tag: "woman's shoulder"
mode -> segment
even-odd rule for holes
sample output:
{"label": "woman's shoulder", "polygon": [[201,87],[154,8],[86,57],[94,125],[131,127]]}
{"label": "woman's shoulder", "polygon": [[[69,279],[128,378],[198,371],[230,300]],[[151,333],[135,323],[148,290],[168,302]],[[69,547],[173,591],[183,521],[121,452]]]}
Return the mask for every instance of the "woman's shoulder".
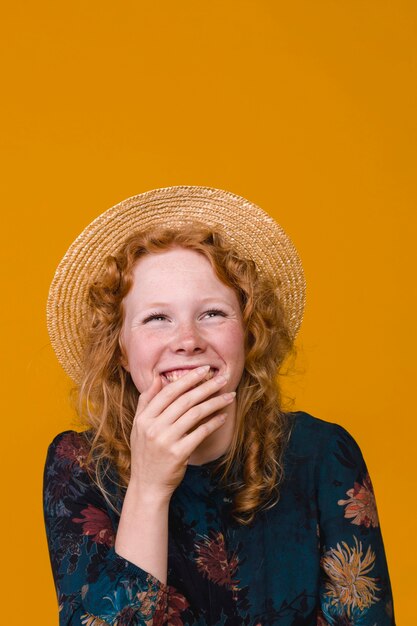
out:
{"label": "woman's shoulder", "polygon": [[312,457],[316,457],[330,449],[339,450],[350,448],[359,451],[359,446],[354,438],[347,429],[339,424],[318,418],[304,411],[296,411],[287,414],[289,419],[290,429],[290,434],[288,448],[293,454]]}
{"label": "woman's shoulder", "polygon": [[320,419],[301,411],[289,414],[291,430],[285,454],[285,460],[287,471],[287,476],[292,477],[308,476],[313,479],[321,490],[332,489],[337,484],[340,488],[339,500],[355,483],[361,484],[369,479],[366,464],[361,449],[352,435],[343,427],[339,424]]}
{"label": "woman's shoulder", "polygon": [[347,432],[346,429],[337,423],[322,419],[314,416],[304,411],[295,411],[287,413],[291,426],[291,431],[307,435],[317,435],[325,437],[330,436],[336,432],[341,431]]}
{"label": "woman's shoulder", "polygon": [[100,467],[100,481],[107,490],[113,492],[115,486],[119,484],[119,479],[116,468],[106,460],[97,461],[91,453],[95,432],[91,429],[82,431],[68,430],[58,433],[49,444],[46,457],[44,476],[46,482],[57,479],[62,482],[75,481],[78,485],[82,483],[90,488],[96,489],[97,485],[96,481],[98,473],[98,463]]}
{"label": "woman's shoulder", "polygon": [[76,466],[81,469],[86,466],[87,460],[91,447],[91,430],[86,430],[81,432],[73,430],[67,430],[57,434],[50,443],[47,450],[46,467],[49,468],[57,465]]}
{"label": "woman's shoulder", "polygon": [[70,451],[75,452],[75,451],[88,450],[91,442],[91,431],[89,430],[80,431],[70,430],[66,430],[55,435],[48,447],[51,449],[69,453]]}
{"label": "woman's shoulder", "polygon": [[53,438],[50,445],[55,445],[63,441],[83,442],[86,436],[87,436],[92,432],[88,430],[78,431],[69,429],[56,434]]}

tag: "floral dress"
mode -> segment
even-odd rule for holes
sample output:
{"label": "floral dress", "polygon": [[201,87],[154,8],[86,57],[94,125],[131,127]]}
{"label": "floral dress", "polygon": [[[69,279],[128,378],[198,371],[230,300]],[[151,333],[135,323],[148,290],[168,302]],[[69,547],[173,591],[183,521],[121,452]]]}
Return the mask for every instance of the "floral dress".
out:
{"label": "floral dress", "polygon": [[[250,526],[239,525],[230,517],[231,499],[212,472],[215,462],[188,467],[183,480],[171,498],[169,516],[168,582],[166,586],[149,573],[115,553],[114,542],[119,516],[108,504],[86,471],[87,439],[83,434],[70,431],[59,434],[49,447],[44,476],[44,507],[47,536],[59,607],[60,626],[208,625],[293,626],[386,626],[395,624],[390,583],[372,485],[359,446],[344,428],[299,412],[288,414],[293,427],[285,455],[285,477],[279,502],[269,509],[258,513]],[[116,508],[120,513],[122,501],[120,497]]]}

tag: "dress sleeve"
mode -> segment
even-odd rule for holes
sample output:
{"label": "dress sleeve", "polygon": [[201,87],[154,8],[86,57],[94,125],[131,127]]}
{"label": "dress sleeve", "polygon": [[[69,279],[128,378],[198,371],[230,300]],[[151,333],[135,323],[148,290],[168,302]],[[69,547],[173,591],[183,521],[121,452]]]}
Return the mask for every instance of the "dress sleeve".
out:
{"label": "dress sleeve", "polygon": [[320,602],[321,612],[317,625],[338,624],[369,626],[395,626],[391,588],[373,488],[361,451],[354,439],[345,429],[336,425],[329,425],[329,429],[319,449],[316,486],[319,511],[320,571]]}
{"label": "dress sleeve", "polygon": [[153,576],[115,553],[114,549],[115,529],[105,499],[91,479],[86,466],[88,448],[86,438],[80,433],[68,431],[57,436],[49,446],[44,473],[44,517],[52,570],[58,599],[60,626],[98,626],[117,625],[164,624],[167,607],[167,587]]}

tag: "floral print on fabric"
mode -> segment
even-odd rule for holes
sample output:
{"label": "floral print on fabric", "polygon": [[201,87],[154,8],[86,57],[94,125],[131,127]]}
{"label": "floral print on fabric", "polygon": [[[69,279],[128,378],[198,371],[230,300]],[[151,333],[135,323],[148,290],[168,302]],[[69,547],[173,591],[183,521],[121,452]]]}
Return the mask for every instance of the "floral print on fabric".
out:
{"label": "floral print on fabric", "polygon": [[168,587],[168,605],[167,610],[164,616],[164,624],[169,624],[172,626],[183,626],[183,622],[181,618],[181,615],[186,608],[190,606],[186,598],[172,587]]}
{"label": "floral print on fabric", "polygon": [[57,591],[60,625],[73,624],[87,626],[124,626],[151,623],[155,615],[161,614],[160,624],[164,623],[167,600],[166,587],[149,574],[118,556],[112,551],[116,529],[111,513],[92,481],[86,463],[88,448],[85,436],[74,432],[66,432],[56,438],[49,450],[44,475],[44,512],[52,567]]}
{"label": "floral print on fabric", "polygon": [[206,536],[200,541],[195,544],[195,548],[198,555],[196,559],[197,567],[200,572],[216,584],[230,588],[234,593],[234,598],[239,588],[238,586],[239,580],[232,579],[238,566],[238,559],[235,554],[229,559],[227,554],[224,537],[221,531],[217,533],[213,532],[211,537]]}
{"label": "floral print on fabric", "polygon": [[108,515],[99,509],[90,504],[86,508],[81,511],[82,518],[73,518],[73,522],[82,524],[83,534],[91,536],[92,540],[96,543],[104,544],[111,548],[114,545],[115,535]]}
{"label": "floral print on fabric", "polygon": [[86,614],[81,616],[81,622],[83,626],[108,626],[108,623],[107,623],[93,615]]}
{"label": "floral print on fabric", "polygon": [[317,619],[316,626],[329,626],[329,622],[325,619],[321,610],[320,609],[317,615]]}
{"label": "floral print on fabric", "polygon": [[325,595],[327,612],[329,607],[336,608],[336,613],[340,615],[345,614],[349,619],[354,612],[363,612],[379,599],[376,594],[380,590],[376,583],[376,579],[369,575],[374,567],[375,555],[370,546],[364,556],[362,545],[354,536],[354,546],[350,546],[343,542],[325,553],[321,561],[321,565],[328,579],[325,583]]}
{"label": "floral print on fabric", "polygon": [[355,482],[354,487],[350,489],[346,492],[349,497],[348,500],[339,499],[338,504],[342,506],[346,506],[345,513],[345,517],[352,520],[352,524],[363,525],[369,528],[370,526],[377,527],[379,524],[374,493],[369,474],[367,474],[364,479],[362,484]]}
{"label": "floral print on fabric", "polygon": [[[168,584],[164,585],[149,573],[116,554],[114,545],[120,515],[110,507],[92,480],[88,463],[88,436],[70,431],[58,435],[49,447],[44,476],[44,512],[51,563],[57,591],[59,626],[395,626],[389,577],[371,481],[360,450],[353,438],[341,427],[300,412],[288,415],[292,428],[285,456],[285,477],[279,502],[268,510],[260,512],[250,526],[238,525],[231,516],[231,497],[212,472],[215,462],[197,466],[189,466],[170,503],[168,549]],[[105,487],[122,507],[122,498],[113,483],[109,480]]]}

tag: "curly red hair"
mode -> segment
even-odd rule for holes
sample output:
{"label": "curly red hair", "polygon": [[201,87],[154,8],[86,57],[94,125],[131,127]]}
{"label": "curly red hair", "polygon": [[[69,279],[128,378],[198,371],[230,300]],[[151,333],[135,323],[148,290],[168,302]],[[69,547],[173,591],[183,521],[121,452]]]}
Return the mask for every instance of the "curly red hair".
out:
{"label": "curly red hair", "polygon": [[103,478],[107,473],[110,464],[117,469],[122,489],[128,485],[130,474],[130,434],[139,394],[128,373],[124,368],[120,333],[123,321],[123,300],[132,285],[132,270],[139,259],[145,254],[156,254],[176,246],[198,251],[209,260],[218,278],[234,290],[240,303],[245,331],[245,368],[237,390],[237,416],[235,433],[229,450],[213,469],[220,474],[222,483],[231,490],[233,498],[233,515],[238,522],[244,524],[251,523],[257,511],[273,505],[279,499],[279,490],[283,477],[283,452],[289,433],[289,425],[285,414],[281,408],[281,395],[277,379],[278,372],[286,356],[293,348],[293,343],[275,284],[259,274],[253,261],[241,258],[218,230],[194,222],[180,230],[168,228],[149,229],[132,235],[115,255],[107,258],[105,268],[99,279],[89,287],[89,312],[84,321],[84,362],[82,379],[78,389],[79,411],[85,424],[92,432],[90,458],[95,468],[94,479],[110,503],[112,498],[104,486]]}

